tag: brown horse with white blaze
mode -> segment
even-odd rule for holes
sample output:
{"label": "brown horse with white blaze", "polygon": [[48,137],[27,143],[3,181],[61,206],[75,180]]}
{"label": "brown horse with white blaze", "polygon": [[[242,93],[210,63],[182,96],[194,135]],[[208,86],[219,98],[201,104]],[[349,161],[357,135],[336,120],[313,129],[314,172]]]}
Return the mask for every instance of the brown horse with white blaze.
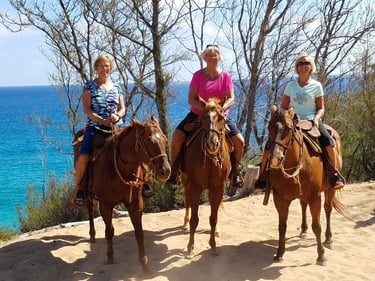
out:
{"label": "brown horse with white blaze", "polygon": [[[268,183],[272,190],[275,206],[277,210],[279,218],[279,241],[277,253],[273,260],[280,261],[285,251],[285,239],[287,224],[288,213],[290,204],[294,199],[299,199],[302,207],[302,216],[301,235],[305,234],[307,229],[306,218],[306,207],[309,206],[312,218],[312,229],[316,237],[318,257],[317,264],[323,265],[325,261],[323,245],[329,247],[332,242],[332,235],[330,223],[330,218],[332,206],[341,214],[345,216],[345,208],[335,195],[336,190],[329,186],[327,178],[323,155],[321,151],[314,149],[312,145],[305,141],[304,133],[298,126],[296,121],[293,107],[287,110],[279,109],[275,106],[272,109],[272,115],[269,124],[269,151],[270,155],[267,169],[268,177]],[[324,206],[327,220],[326,235],[326,240],[322,244],[321,235],[322,230],[320,221],[321,205],[321,193],[324,192],[325,196]],[[342,164],[341,155],[341,140],[337,132],[332,128],[327,126],[331,132],[336,142],[336,147],[340,169]]]}
{"label": "brown horse with white blaze", "polygon": [[200,199],[203,190],[208,189],[208,195],[211,208],[210,223],[211,230],[209,242],[213,255],[218,255],[215,238],[215,231],[217,223],[218,211],[223,199],[225,184],[231,169],[230,157],[230,153],[233,149],[226,135],[224,111],[218,99],[212,98],[207,101],[204,110],[199,118],[199,125],[197,128],[186,141],[186,144],[182,151],[181,179],[185,190],[185,200],[187,212],[185,216],[185,222],[187,219],[189,207],[191,208],[190,229],[189,239],[187,249],[188,250],[187,257],[193,257],[194,241],[195,232],[199,222],[198,211]]}
{"label": "brown horse with white blaze", "polygon": [[89,164],[87,170],[88,176],[86,176],[83,185],[87,187],[86,194],[86,205],[89,212],[90,232],[90,241],[95,243],[95,230],[93,218],[93,199],[98,199],[100,213],[103,218],[105,225],[105,235],[107,242],[107,263],[114,263],[113,252],[113,245],[112,241],[114,234],[114,228],[112,224],[112,218],[113,208],[118,204],[123,203],[127,209],[135,231],[135,236],[138,247],[139,261],[144,271],[148,272],[147,261],[147,257],[145,253],[144,240],[144,234],[142,224],[143,203],[142,190],[143,183],[149,179],[149,173],[151,170],[156,180],[163,183],[169,178],[170,172],[170,166],[166,152],[166,147],[167,139],[160,129],[158,121],[153,114],[150,120],[142,121],[132,120],[129,125],[120,129],[107,139],[104,145]]}

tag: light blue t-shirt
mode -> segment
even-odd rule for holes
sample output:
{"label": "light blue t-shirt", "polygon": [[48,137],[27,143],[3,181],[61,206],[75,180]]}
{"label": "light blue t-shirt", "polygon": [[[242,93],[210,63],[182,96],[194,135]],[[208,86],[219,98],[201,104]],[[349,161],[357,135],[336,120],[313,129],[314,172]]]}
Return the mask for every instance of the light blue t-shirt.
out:
{"label": "light blue t-shirt", "polygon": [[316,98],[324,95],[323,90],[321,83],[311,78],[309,82],[306,86],[302,87],[299,85],[297,79],[295,79],[287,84],[284,94],[290,97],[290,106],[295,106],[295,112],[301,119],[312,120],[316,113],[316,104],[315,102]]}

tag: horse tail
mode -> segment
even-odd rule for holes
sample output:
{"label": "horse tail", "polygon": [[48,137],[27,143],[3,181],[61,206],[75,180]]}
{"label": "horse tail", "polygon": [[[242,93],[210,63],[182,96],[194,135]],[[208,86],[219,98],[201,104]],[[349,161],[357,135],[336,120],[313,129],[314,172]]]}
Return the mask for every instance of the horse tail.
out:
{"label": "horse tail", "polygon": [[335,195],[332,200],[332,205],[336,211],[340,214],[345,218],[351,221],[353,221],[354,220],[352,215],[349,211],[347,207],[344,203],[340,201],[338,197]]}

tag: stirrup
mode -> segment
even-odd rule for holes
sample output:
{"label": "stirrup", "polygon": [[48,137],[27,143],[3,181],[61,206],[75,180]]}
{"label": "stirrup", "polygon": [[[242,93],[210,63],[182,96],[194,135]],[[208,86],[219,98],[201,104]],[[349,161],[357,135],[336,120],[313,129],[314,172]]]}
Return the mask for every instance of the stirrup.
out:
{"label": "stirrup", "polygon": [[178,185],[179,181],[178,180],[178,176],[171,175],[167,181],[166,182],[167,185],[173,186]]}
{"label": "stirrup", "polygon": [[259,178],[255,181],[254,186],[254,191],[257,192],[265,192],[267,184],[266,180],[262,178]]}
{"label": "stirrup", "polygon": [[344,183],[343,182],[339,176],[340,175],[336,174],[332,176],[330,184],[332,188],[337,190],[342,188],[344,187]]}
{"label": "stirrup", "polygon": [[84,194],[82,190],[78,190],[73,200],[71,200],[71,203],[76,206],[79,207],[83,207],[85,205],[85,201]]}
{"label": "stirrup", "polygon": [[235,188],[241,188],[243,186],[243,182],[241,177],[238,173],[234,178],[232,185]]}

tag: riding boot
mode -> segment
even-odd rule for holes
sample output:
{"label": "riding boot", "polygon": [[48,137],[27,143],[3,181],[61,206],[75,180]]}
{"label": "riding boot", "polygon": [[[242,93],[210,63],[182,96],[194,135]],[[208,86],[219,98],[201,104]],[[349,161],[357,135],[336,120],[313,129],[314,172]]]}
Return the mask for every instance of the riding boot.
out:
{"label": "riding boot", "polygon": [[267,182],[266,166],[268,161],[269,153],[268,149],[265,149],[263,153],[262,160],[260,167],[259,175],[257,180],[255,181],[254,186],[254,191],[257,192],[263,192],[266,190]]}
{"label": "riding boot", "polygon": [[166,184],[171,186],[178,185],[179,181],[179,172],[181,160],[181,154],[183,145],[185,141],[186,137],[185,133],[177,129],[173,133],[172,137],[171,152],[171,164],[172,162],[171,172],[170,176],[166,183]]}
{"label": "riding boot", "polygon": [[236,165],[232,171],[232,186],[235,188],[241,188],[243,185],[243,179],[240,165]]}
{"label": "riding boot", "polygon": [[86,186],[87,186],[86,177],[86,168],[90,157],[82,156],[83,155],[79,156],[75,164],[75,187],[72,195],[70,201],[70,203],[76,206],[80,207],[84,206],[85,202],[85,192],[87,191]]}
{"label": "riding boot", "polygon": [[171,173],[169,178],[166,182],[166,184],[171,185],[169,186],[178,185],[179,181],[178,179],[179,177],[179,166],[175,161],[172,165],[171,169]]}
{"label": "riding boot", "polygon": [[330,145],[329,145],[325,147],[327,154],[329,165],[330,166],[328,170],[329,176],[329,183],[332,188],[336,189],[340,189],[344,187],[344,183],[338,169],[337,170],[336,152],[334,147]]}
{"label": "riding boot", "polygon": [[243,184],[243,179],[240,165],[236,159],[235,154],[233,151],[230,155],[231,165],[232,166],[230,174],[231,184],[231,185],[227,192],[228,196],[233,196],[235,195],[238,188],[242,188]]}

